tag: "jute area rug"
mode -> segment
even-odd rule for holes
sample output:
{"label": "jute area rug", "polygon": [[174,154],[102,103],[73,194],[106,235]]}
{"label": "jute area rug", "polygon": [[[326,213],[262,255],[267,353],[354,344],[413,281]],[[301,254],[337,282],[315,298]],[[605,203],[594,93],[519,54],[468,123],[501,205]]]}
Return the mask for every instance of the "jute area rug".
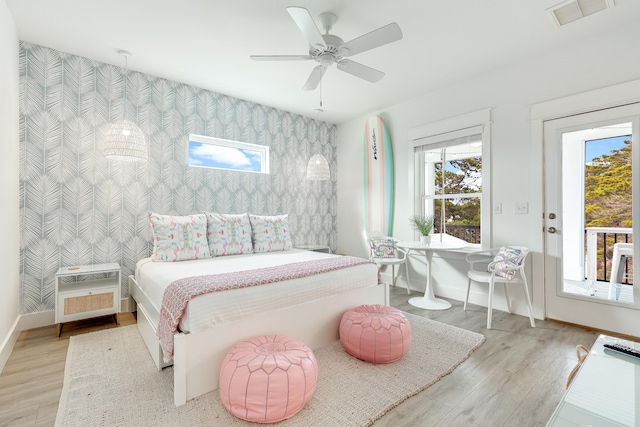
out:
{"label": "jute area rug", "polygon": [[[220,402],[217,391],[210,392],[177,408],[173,402],[173,368],[157,371],[135,325],[71,337],[64,375],[64,383],[55,426],[244,426],[257,425],[239,419],[227,412]],[[485,341],[482,335],[410,314],[406,314],[412,325],[412,343],[410,351],[399,361],[389,364],[369,364],[348,355],[338,341],[315,351],[318,363],[319,379],[313,398],[300,412],[288,420],[272,425],[281,426],[325,427],[330,426],[369,426],[392,408],[430,386],[451,372]]]}

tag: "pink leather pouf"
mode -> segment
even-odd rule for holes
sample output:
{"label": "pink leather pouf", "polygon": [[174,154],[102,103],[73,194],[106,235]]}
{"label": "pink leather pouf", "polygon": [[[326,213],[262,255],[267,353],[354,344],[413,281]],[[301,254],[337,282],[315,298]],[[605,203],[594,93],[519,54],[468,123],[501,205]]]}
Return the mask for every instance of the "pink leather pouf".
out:
{"label": "pink leather pouf", "polygon": [[346,312],[342,318],[339,331],[341,342],[348,353],[357,358],[371,363],[389,363],[400,359],[408,352],[411,342],[411,326],[409,321],[400,310],[392,307],[377,305],[362,305]]}
{"label": "pink leather pouf", "polygon": [[219,380],[219,392],[222,403],[235,416],[248,421],[262,423],[273,423],[289,418],[301,410],[312,397],[317,383],[317,362],[313,353],[304,343],[283,335],[259,336],[237,343],[228,353],[222,363]]}

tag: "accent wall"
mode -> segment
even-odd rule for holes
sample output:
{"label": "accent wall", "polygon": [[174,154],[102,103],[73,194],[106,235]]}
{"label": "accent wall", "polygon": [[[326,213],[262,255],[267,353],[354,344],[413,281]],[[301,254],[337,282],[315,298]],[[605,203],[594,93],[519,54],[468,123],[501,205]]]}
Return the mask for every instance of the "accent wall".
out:
{"label": "accent wall", "polygon": [[[133,274],[137,260],[151,255],[152,239],[148,218],[148,212],[178,215],[207,211],[269,215],[288,214],[293,244],[321,244],[336,249],[337,207],[336,182],[336,129],[334,125],[183,84],[144,74],[21,41],[19,58],[20,80],[20,243],[21,310],[23,314],[54,309],[54,291],[55,273],[60,266],[117,262],[122,266],[122,296],[128,296],[127,276]],[[191,133],[270,146],[270,175],[188,167],[188,137]],[[110,123],[124,118],[135,121],[147,137],[150,159],[144,163],[108,161],[102,154],[103,140]],[[330,162],[332,181],[309,181],[305,180],[307,161],[315,153],[322,153]]]}

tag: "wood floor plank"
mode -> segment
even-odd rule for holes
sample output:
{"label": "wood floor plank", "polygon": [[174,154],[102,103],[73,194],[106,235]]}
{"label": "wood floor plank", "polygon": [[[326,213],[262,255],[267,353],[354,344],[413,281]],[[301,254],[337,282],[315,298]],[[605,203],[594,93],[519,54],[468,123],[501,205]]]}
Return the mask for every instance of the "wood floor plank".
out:
{"label": "wood floor plank", "polygon": [[[579,343],[589,347],[597,337],[597,333],[557,322],[537,321],[535,329],[530,327],[528,318],[493,310],[493,329],[486,330],[486,307],[471,305],[464,311],[460,302],[452,301],[452,308],[444,311],[428,311],[408,305],[408,299],[422,294],[413,291],[409,296],[403,288],[391,288],[391,304],[401,310],[483,334],[487,341],[452,373],[418,395],[403,402],[375,423],[375,427],[428,426],[544,426],[564,392],[566,379],[576,362],[575,347]],[[70,336],[118,326],[111,316],[65,324],[60,339],[56,335],[54,326],[22,332],[0,377],[0,426],[52,426],[55,421]],[[135,324],[136,319],[131,313],[125,313],[120,316],[121,325]]]}
{"label": "wood floor plank", "polygon": [[[563,394],[567,376],[575,364],[575,346],[580,343],[589,347],[596,339],[597,333],[583,329],[546,321],[536,321],[536,328],[530,327],[528,318],[493,310],[493,329],[486,330],[486,308],[470,305],[467,311],[462,310],[462,302],[452,301],[452,308],[444,311],[430,311],[418,309],[408,304],[408,299],[419,294],[407,295],[405,290],[391,289],[392,305],[402,310],[483,334],[487,341],[451,374],[418,395],[389,412],[375,425],[394,426],[529,426],[545,425]],[[445,415],[437,408],[446,407]]]}
{"label": "wood floor plank", "polygon": [[[113,316],[66,323],[61,337],[57,337],[55,326],[33,329],[22,332],[7,363],[0,376],[0,426],[53,426],[54,424],[63,383],[66,358],[70,336],[116,327]],[[120,317],[121,325],[135,324],[136,320],[132,313],[123,313]]]}

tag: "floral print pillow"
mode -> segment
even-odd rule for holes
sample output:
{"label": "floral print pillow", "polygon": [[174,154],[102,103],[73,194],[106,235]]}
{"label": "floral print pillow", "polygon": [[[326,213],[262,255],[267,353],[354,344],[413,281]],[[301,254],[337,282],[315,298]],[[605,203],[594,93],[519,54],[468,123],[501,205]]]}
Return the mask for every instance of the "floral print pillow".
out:
{"label": "floral print pillow", "polygon": [[203,214],[199,214],[183,216],[162,215],[150,212],[149,217],[153,233],[154,244],[152,260],[166,262],[200,259],[211,257],[207,239],[207,217]]}
{"label": "floral print pillow", "polygon": [[373,259],[374,258],[395,258],[395,241],[391,238],[371,238],[369,241],[370,246]]}
{"label": "floral print pillow", "polygon": [[223,214],[207,212],[207,236],[209,244],[209,248],[212,256],[220,256],[253,253],[251,225],[248,214]]}
{"label": "floral print pillow", "polygon": [[252,239],[254,252],[258,253],[291,250],[293,246],[291,241],[288,223],[288,215],[270,216],[261,216],[249,214],[252,230]]}
{"label": "floral print pillow", "polygon": [[506,278],[510,280],[514,277],[516,269],[521,265],[523,259],[509,259],[511,258],[518,257],[523,252],[519,249],[513,248],[514,247],[503,246],[493,260],[494,264],[492,268],[501,270],[494,273],[497,275]]}

